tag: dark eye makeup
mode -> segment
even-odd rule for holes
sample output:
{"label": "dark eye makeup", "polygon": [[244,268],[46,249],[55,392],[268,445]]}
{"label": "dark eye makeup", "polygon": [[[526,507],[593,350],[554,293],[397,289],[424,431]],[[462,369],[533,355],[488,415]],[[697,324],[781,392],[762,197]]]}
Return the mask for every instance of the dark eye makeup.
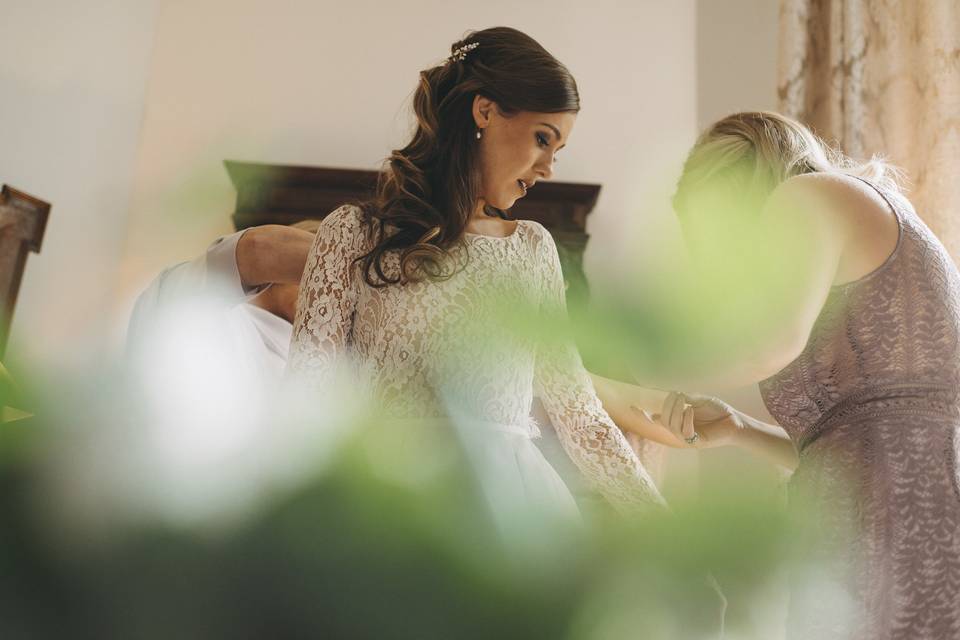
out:
{"label": "dark eye makeup", "polygon": [[[536,132],[535,137],[537,142],[540,147],[545,148],[549,147],[550,143],[549,135],[542,132]],[[559,161],[555,151],[552,161],[555,163]],[[562,149],[564,145],[557,149],[557,153],[561,147]]]}

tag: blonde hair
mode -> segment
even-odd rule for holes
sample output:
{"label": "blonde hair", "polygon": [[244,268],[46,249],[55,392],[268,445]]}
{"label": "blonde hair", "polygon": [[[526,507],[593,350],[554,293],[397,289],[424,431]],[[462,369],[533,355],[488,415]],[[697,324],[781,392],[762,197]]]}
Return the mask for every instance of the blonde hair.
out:
{"label": "blonde hair", "polygon": [[741,193],[764,197],[784,181],[797,175],[819,172],[839,173],[861,177],[883,188],[900,191],[901,172],[876,155],[866,162],[857,162],[827,144],[800,122],[774,112],[754,111],[737,113],[721,119],[702,133],[687,157],[674,199],[674,207],[679,213],[686,207],[686,194],[706,182],[719,179],[734,181],[733,187]]}

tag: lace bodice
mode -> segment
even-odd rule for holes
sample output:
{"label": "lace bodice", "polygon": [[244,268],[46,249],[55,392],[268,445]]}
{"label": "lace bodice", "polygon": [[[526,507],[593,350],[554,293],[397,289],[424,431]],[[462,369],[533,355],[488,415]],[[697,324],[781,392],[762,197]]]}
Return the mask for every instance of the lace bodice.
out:
{"label": "lace bodice", "polygon": [[[290,352],[289,371],[322,386],[340,358],[347,356],[357,362],[361,376],[388,416],[400,418],[432,418],[466,414],[477,421],[524,428],[537,435],[530,416],[534,392],[541,400],[567,453],[591,483],[620,510],[663,502],[656,487],[614,423],[604,411],[572,342],[545,343],[517,325],[532,316],[517,311],[529,310],[548,327],[565,315],[564,287],[557,250],[550,234],[536,222],[520,220],[512,236],[498,238],[467,234],[462,244],[452,250],[462,268],[447,280],[413,282],[377,288],[367,285],[355,260],[372,246],[360,209],[344,205],[324,219],[307,260],[302,281]],[[399,256],[388,253],[383,264],[388,274],[399,272]]]}

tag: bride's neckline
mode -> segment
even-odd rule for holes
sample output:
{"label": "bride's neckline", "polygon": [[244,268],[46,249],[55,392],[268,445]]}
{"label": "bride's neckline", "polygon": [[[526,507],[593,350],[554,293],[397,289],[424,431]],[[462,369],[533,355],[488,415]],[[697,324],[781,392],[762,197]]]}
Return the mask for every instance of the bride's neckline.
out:
{"label": "bride's neckline", "polygon": [[502,236],[495,236],[464,231],[464,235],[470,237],[487,239],[492,240],[509,240],[518,234],[522,220],[517,220],[512,231],[508,235]]}

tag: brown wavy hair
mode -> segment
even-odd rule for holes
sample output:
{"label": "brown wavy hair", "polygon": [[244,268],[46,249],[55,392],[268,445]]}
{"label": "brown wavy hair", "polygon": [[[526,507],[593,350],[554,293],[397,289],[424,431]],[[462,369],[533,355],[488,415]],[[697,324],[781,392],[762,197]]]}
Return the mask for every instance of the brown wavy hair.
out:
{"label": "brown wavy hair", "polygon": [[[456,272],[451,265],[449,249],[460,242],[481,193],[479,158],[472,107],[476,94],[493,101],[506,117],[524,111],[547,113],[578,112],[581,107],[576,82],[568,69],[528,35],[509,27],[496,27],[470,33],[450,46],[451,55],[466,45],[476,45],[461,59],[450,59],[420,73],[420,81],[412,99],[417,125],[411,141],[402,149],[394,150],[386,161],[373,199],[360,204],[373,235],[374,248],[358,258],[367,283],[374,287],[424,279],[444,279]],[[383,262],[386,252],[400,251],[400,273],[387,274]],[[485,214],[509,219],[507,212],[487,206]]]}

